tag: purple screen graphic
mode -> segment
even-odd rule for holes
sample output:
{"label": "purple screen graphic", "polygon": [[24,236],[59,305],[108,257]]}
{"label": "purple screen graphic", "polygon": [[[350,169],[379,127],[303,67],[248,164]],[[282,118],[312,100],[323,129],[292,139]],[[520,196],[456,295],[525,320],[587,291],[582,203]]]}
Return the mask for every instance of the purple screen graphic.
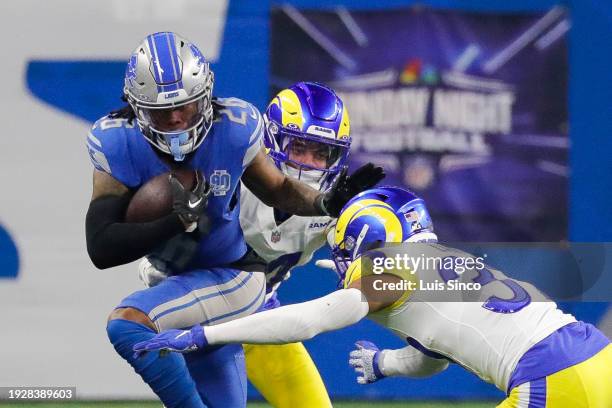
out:
{"label": "purple screen graphic", "polygon": [[352,168],[369,161],[383,165],[388,175],[384,184],[406,186],[424,197],[432,215],[437,233],[444,240],[473,241],[558,241],[567,237],[568,156],[567,117],[567,50],[566,37],[570,24],[566,11],[558,6],[543,14],[490,14],[411,8],[382,11],[305,11],[285,6],[273,10],[271,32],[271,95],[299,80],[319,81],[330,85],[341,95],[349,111],[354,142],[350,162]]}

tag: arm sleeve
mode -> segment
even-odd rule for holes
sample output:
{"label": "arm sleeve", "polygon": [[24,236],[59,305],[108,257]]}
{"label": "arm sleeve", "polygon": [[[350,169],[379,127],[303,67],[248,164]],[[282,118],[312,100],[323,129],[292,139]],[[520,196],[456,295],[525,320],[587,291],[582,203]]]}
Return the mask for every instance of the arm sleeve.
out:
{"label": "arm sleeve", "polygon": [[413,347],[408,346],[404,348],[393,350],[383,350],[380,360],[380,370],[386,376],[405,376],[415,378],[423,378],[431,376],[445,370],[449,366],[449,361],[445,359],[439,359],[430,357]]}
{"label": "arm sleeve", "polygon": [[155,221],[143,223],[124,223],[123,218],[131,195],[127,194],[122,196],[104,196],[94,200],[90,204],[86,217],[86,237],[88,253],[92,261],[97,268],[103,269],[131,262],[149,253],[157,246],[178,234],[184,231],[184,226],[176,213],[172,213]]}
{"label": "arm sleeve", "polygon": [[357,289],[344,289],[332,293],[326,296],[307,302],[281,307],[217,325],[205,327],[205,334],[209,344],[243,343],[260,344],[281,344],[307,340],[321,333],[339,329],[354,324],[366,316],[368,312],[368,304],[363,298],[361,292]]}

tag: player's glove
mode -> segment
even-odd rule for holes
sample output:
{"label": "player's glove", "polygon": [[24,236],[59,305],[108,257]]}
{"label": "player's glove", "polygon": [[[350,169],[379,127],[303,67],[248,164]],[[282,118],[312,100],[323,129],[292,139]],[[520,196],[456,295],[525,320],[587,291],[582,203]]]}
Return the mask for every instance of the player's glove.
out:
{"label": "player's glove", "polygon": [[350,199],[359,193],[373,187],[386,176],[382,167],[378,167],[371,163],[368,163],[358,169],[351,175],[347,175],[347,169],[345,166],[336,178],[333,184],[323,193],[317,197],[315,204],[324,214],[337,218],[341,210]]}
{"label": "player's glove", "polygon": [[156,286],[169,276],[168,274],[159,270],[154,267],[147,257],[143,257],[141,261],[138,266],[139,276],[141,280],[144,284],[148,288]]}
{"label": "player's glove", "polygon": [[179,330],[173,329],[164,331],[156,335],[149,340],[137,343],[133,347],[134,357],[137,358],[146,353],[151,351],[170,352],[188,353],[205,347],[208,343],[204,332],[204,328],[200,325],[195,325],[189,330]]}
{"label": "player's glove", "polygon": [[197,227],[201,233],[207,233],[209,229],[209,220],[205,212],[208,202],[208,196],[210,192],[210,185],[202,174],[198,171],[196,174],[196,185],[193,191],[186,189],[174,174],[169,174],[169,180],[171,188],[173,200],[172,209],[179,217],[185,226],[187,232],[193,232]]}
{"label": "player's glove", "polygon": [[380,368],[380,360],[382,356],[381,352],[377,346],[373,343],[368,341],[361,340],[355,343],[356,349],[350,352],[350,356],[349,363],[354,369],[357,374],[357,382],[360,384],[366,384],[375,382],[385,377]]}

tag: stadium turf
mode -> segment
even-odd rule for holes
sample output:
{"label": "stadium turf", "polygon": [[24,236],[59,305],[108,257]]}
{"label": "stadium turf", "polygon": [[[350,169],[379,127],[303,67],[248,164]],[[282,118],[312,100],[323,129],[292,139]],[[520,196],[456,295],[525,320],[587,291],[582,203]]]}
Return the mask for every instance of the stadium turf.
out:
{"label": "stadium turf", "polygon": [[[393,402],[376,402],[372,401],[356,402],[342,401],[344,402],[334,402],[334,408],[439,408],[487,408],[494,407],[496,404],[492,402]],[[107,402],[103,401],[91,402],[75,401],[77,402],[42,402],[30,403],[22,402],[18,403],[6,402],[0,402],[0,408],[60,408],[64,407],[85,408],[161,408],[160,402]],[[258,402],[248,403],[248,408],[269,408],[270,406],[265,403]]]}

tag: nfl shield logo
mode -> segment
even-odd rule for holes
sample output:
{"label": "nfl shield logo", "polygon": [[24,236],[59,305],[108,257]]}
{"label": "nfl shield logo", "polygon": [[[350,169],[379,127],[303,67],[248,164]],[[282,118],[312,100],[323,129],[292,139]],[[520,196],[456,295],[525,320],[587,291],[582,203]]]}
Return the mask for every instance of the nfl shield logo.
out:
{"label": "nfl shield logo", "polygon": [[272,243],[276,243],[280,241],[281,237],[281,232],[278,230],[273,230],[271,234],[271,239]]}
{"label": "nfl shield logo", "polygon": [[422,228],[422,227],[419,221],[419,215],[417,211],[411,211],[404,214],[405,219],[409,222],[412,229],[417,229]]}

